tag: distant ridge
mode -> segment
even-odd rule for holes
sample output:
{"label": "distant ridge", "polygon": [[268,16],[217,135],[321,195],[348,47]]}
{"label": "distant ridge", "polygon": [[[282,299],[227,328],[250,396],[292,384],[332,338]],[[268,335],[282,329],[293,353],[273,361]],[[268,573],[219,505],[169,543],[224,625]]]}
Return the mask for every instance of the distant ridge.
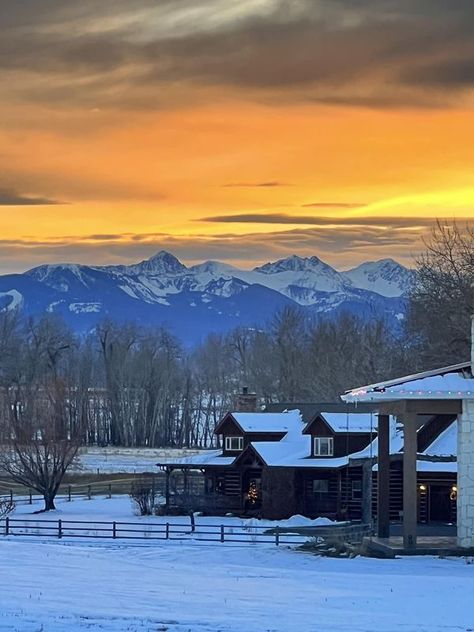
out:
{"label": "distant ridge", "polygon": [[246,271],[214,260],[188,267],[171,253],[162,250],[148,259],[133,265],[88,266],[77,264],[42,265],[22,274],[0,276],[0,311],[19,309],[30,315],[59,314],[76,332],[88,331],[106,317],[121,321],[135,321],[151,326],[166,325],[187,344],[195,344],[211,331],[224,332],[233,327],[261,325],[279,309],[292,305],[311,315],[328,318],[347,311],[367,319],[386,318],[395,328],[404,317],[406,298],[414,273],[392,259],[364,263],[348,271],[339,271],[315,256],[301,257],[294,255]]}

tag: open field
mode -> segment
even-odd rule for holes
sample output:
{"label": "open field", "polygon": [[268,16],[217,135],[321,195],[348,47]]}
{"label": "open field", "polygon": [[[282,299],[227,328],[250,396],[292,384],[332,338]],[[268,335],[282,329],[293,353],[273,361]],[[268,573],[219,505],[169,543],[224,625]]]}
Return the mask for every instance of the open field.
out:
{"label": "open field", "polygon": [[474,586],[474,567],[460,560],[410,558],[386,561],[370,559],[340,560],[314,557],[287,549],[170,543],[136,546],[62,544],[55,542],[23,542],[4,539],[1,543],[0,572],[3,579],[0,595],[0,630],[7,632],[69,632],[92,630],[99,632],[316,632],[461,632],[473,630],[472,597]]}
{"label": "open field", "polygon": [[[176,542],[170,541],[127,544],[110,541],[66,541],[2,537],[0,541],[0,575],[3,579],[0,594],[0,632],[70,632],[92,630],[99,632],[316,632],[466,632],[474,630],[472,595],[474,591],[474,566],[463,559],[408,558],[393,560],[320,558],[285,547],[245,544],[214,544],[197,541]],[[97,520],[135,520],[145,524],[166,518],[142,518],[135,516],[128,497],[59,502],[59,510],[43,517]],[[29,517],[35,507],[19,506],[15,515]],[[239,518],[217,518],[227,524],[243,524]],[[203,524],[216,519],[197,516],[196,520]],[[172,518],[189,525],[189,517]]]}

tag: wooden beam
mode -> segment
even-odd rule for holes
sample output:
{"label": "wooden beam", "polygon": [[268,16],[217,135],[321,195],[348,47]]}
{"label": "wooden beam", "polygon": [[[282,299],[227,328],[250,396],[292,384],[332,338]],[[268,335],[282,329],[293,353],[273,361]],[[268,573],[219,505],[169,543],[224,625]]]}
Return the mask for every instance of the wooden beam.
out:
{"label": "wooden beam", "polygon": [[388,538],[390,534],[389,499],[390,497],[390,456],[389,452],[390,420],[389,415],[383,414],[378,414],[378,460],[377,483],[377,533],[379,538]]}
{"label": "wooden beam", "polygon": [[373,467],[372,459],[367,459],[362,466],[362,522],[365,524],[372,524],[372,465]]}
{"label": "wooden beam", "polygon": [[402,419],[404,436],[403,461],[403,540],[405,549],[412,549],[416,547],[417,533],[417,474],[416,470],[417,452],[417,417],[416,413],[406,414]]}
{"label": "wooden beam", "polygon": [[408,413],[425,414],[461,414],[462,410],[462,401],[457,399],[421,399],[417,400],[413,399],[401,399],[403,400],[381,402],[379,406],[379,412],[383,414],[391,414],[397,416],[402,416]]}

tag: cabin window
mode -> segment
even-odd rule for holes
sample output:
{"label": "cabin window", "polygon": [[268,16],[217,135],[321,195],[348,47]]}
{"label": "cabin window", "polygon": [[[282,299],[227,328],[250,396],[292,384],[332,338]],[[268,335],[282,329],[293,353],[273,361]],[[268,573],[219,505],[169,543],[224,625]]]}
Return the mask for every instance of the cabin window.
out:
{"label": "cabin window", "polygon": [[354,500],[358,500],[362,498],[362,481],[360,480],[353,480],[352,483],[352,499]]}
{"label": "cabin window", "polygon": [[211,477],[206,477],[205,482],[205,490],[206,494],[212,494],[214,491],[214,479]]}
{"label": "cabin window", "polygon": [[327,494],[329,491],[329,481],[326,479],[314,479],[312,482],[312,490],[314,495],[319,496],[323,494]]}
{"label": "cabin window", "polygon": [[313,441],[314,451],[314,456],[333,456],[334,451],[333,442],[333,437],[315,437]]}
{"label": "cabin window", "polygon": [[225,450],[228,451],[242,451],[243,449],[243,437],[238,437],[226,436],[225,439]]}
{"label": "cabin window", "polygon": [[225,478],[223,474],[221,474],[216,476],[215,483],[215,489],[216,493],[221,494],[225,494]]}

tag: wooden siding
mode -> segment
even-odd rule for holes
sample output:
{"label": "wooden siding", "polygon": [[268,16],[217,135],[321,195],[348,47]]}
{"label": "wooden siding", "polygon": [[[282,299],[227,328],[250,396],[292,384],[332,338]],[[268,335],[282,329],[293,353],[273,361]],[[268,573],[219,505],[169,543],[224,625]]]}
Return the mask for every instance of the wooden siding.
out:
{"label": "wooden siding", "polygon": [[[440,486],[445,488],[448,495],[452,486],[456,485],[457,477],[456,473],[443,472],[439,473],[432,472],[425,472],[417,474],[418,498],[418,522],[423,523],[432,521],[430,509],[430,493],[432,488]],[[391,521],[401,521],[403,514],[403,477],[402,462],[391,463],[390,472],[390,497],[389,508]],[[372,506],[374,518],[377,516],[377,506],[376,502],[377,494],[377,477],[374,473],[372,487]],[[456,522],[456,503],[454,499],[450,504],[445,520],[448,522]],[[419,485],[426,485],[426,491],[420,490]]]}

